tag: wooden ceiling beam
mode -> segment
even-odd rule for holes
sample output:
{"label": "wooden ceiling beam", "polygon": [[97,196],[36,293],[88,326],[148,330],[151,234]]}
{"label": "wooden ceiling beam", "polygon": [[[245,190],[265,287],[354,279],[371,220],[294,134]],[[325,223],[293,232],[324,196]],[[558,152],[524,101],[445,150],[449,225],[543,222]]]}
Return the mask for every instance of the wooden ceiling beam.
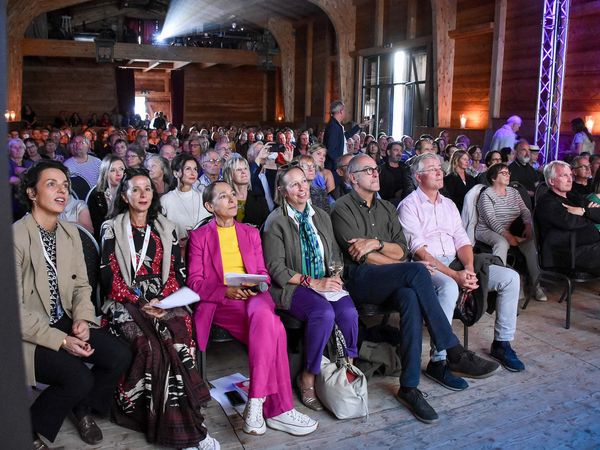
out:
{"label": "wooden ceiling beam", "polygon": [[161,61],[151,61],[148,65],[148,67],[143,70],[143,72],[147,72],[157,67],[161,64]]}
{"label": "wooden ceiling beam", "polygon": [[[121,43],[116,43],[114,47],[114,59],[119,60],[176,61],[191,63],[224,64],[232,64],[258,66],[258,53],[246,50],[188,47],[158,46]],[[95,43],[61,40],[23,39],[22,46],[23,56],[71,57],[88,58],[95,58]],[[274,64],[279,65],[280,58],[274,58]]]}

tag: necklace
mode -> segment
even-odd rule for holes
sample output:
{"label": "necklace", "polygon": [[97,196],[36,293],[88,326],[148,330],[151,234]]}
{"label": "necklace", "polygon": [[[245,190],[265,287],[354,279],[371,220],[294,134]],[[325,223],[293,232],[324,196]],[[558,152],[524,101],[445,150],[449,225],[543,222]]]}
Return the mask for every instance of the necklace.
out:
{"label": "necklace", "polygon": [[191,214],[186,205],[185,199],[182,195],[182,192],[178,189],[176,189],[176,195],[184,210],[186,215],[189,219],[192,227],[199,222],[199,208],[193,200],[193,190],[189,191],[192,199],[192,209]]}

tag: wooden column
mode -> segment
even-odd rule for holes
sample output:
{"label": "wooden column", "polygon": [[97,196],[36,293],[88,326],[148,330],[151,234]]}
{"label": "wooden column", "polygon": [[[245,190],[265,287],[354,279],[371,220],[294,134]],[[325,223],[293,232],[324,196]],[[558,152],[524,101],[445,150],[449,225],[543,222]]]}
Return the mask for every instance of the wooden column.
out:
{"label": "wooden column", "polygon": [[268,103],[267,105],[268,99],[268,76],[266,72],[264,72],[263,77],[263,89],[262,110],[262,119],[264,123],[268,120],[267,115]]}
{"label": "wooden column", "polygon": [[313,61],[313,51],[314,29],[314,21],[310,21],[307,25],[306,52],[306,66],[305,89],[305,99],[304,114],[306,118],[310,117],[312,114],[312,83]]}
{"label": "wooden column", "polygon": [[492,127],[492,119],[500,117],[501,93],[504,56],[505,32],[506,26],[507,4],[507,0],[496,0],[495,7],[493,38],[492,65],[491,69],[490,86],[489,121],[489,126]]}
{"label": "wooden column", "polygon": [[352,0],[309,0],[318,6],[326,13],[333,25],[336,33],[336,38],[338,46],[338,57],[340,93],[341,99],[345,103],[346,117],[349,121],[354,117],[353,113],[354,107],[354,91],[355,87],[354,78],[354,56],[356,37],[356,8]]}
{"label": "wooden column", "polygon": [[86,0],[29,0],[25,8],[23,0],[9,0],[6,7],[7,15],[7,19],[6,34],[8,38],[7,75],[7,109],[16,111],[16,120],[21,120],[22,92],[23,60],[22,44],[25,31],[33,19],[39,15],[49,11],[55,10],[85,2]]}
{"label": "wooden column", "polygon": [[375,15],[375,21],[374,25],[375,29],[375,38],[374,47],[383,47],[383,38],[384,20],[385,0],[376,0]]}
{"label": "wooden column", "polygon": [[456,0],[432,0],[433,38],[434,82],[434,109],[436,113],[438,127],[449,127],[450,123],[452,107],[453,62],[454,64],[455,45],[454,40],[449,38],[448,32],[456,27]]}
{"label": "wooden column", "polygon": [[[416,39],[417,15],[417,0],[408,0],[407,17],[407,40]],[[438,1],[432,0],[432,3],[438,3]],[[446,0],[439,0],[440,4]]]}
{"label": "wooden column", "polygon": [[281,72],[282,92],[284,107],[284,120],[287,122],[293,122],[294,118],[295,64],[295,38],[294,29],[291,22],[287,20],[270,18],[267,25],[269,30],[273,35],[279,45],[281,61]]}

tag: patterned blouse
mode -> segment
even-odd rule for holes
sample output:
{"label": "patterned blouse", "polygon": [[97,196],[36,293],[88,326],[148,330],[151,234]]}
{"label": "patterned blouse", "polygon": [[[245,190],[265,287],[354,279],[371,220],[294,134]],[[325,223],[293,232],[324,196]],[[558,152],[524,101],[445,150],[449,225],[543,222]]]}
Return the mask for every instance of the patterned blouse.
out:
{"label": "patterned blouse", "polygon": [[56,231],[48,231],[38,225],[40,235],[45,252],[45,258],[49,285],[51,309],[50,324],[52,325],[58,322],[64,314],[64,310],[61,302],[57,279],[56,266]]}

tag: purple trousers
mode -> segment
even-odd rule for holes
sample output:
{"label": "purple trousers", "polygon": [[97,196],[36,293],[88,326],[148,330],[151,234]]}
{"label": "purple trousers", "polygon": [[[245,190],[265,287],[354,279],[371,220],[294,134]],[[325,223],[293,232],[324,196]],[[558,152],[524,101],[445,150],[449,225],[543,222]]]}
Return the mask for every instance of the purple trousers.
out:
{"label": "purple trousers", "polygon": [[358,321],[358,314],[350,296],[346,296],[335,302],[330,302],[311,289],[299,285],[294,292],[290,308],[288,312],[297,319],[305,322],[304,344],[305,348],[305,370],[313,374],[320,374],[321,357],[333,330],[334,324],[337,324],[345,338],[348,356],[352,358],[357,357]]}

